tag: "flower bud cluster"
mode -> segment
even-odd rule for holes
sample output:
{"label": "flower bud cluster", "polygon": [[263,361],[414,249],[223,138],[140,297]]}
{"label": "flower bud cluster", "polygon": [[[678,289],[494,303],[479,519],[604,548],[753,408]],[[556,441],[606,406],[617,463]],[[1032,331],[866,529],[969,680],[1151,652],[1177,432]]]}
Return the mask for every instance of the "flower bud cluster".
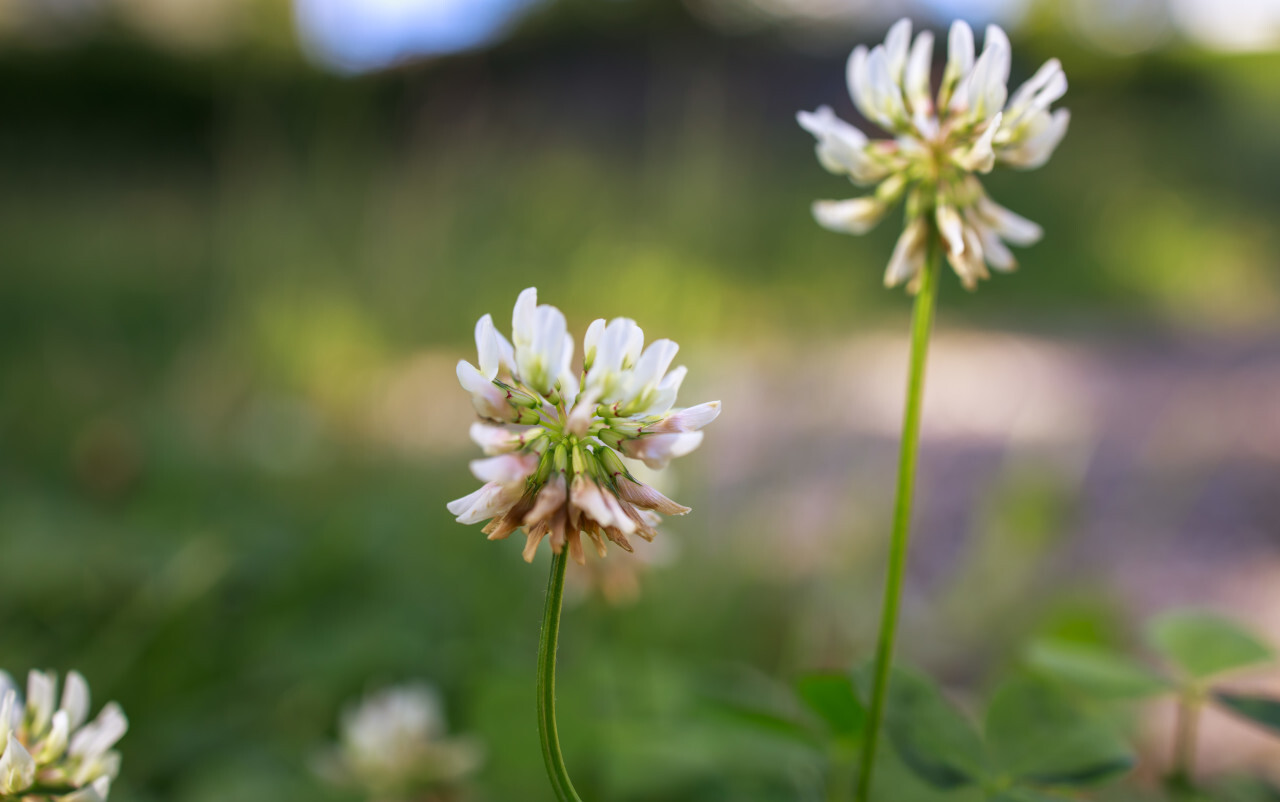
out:
{"label": "flower bud cluster", "polygon": [[910,20],[904,18],[892,26],[883,45],[855,48],[848,62],[847,81],[854,104],[865,118],[894,136],[874,141],[826,107],[796,115],[801,126],[817,137],[817,158],[828,171],[849,176],[854,184],[877,187],[870,195],[849,200],[815,202],[813,212],[820,225],[835,231],[860,235],[873,228],[898,201],[905,198],[906,223],[884,276],[887,287],[906,282],[909,292],[917,288],[931,234],[937,233],[949,261],[967,289],[989,276],[987,266],[1006,272],[1018,265],[1006,244],[1031,245],[1041,237],[1041,228],[990,200],[975,175],[989,173],[997,163],[1026,170],[1040,167],[1048,160],[1068,129],[1069,111],[1048,109],[1067,92],[1067,80],[1059,62],[1052,58],[1010,97],[1007,86],[1012,58],[1008,37],[997,25],[988,26],[981,55],[975,56],[974,34],[967,24],[959,20],[950,27],[947,62],[935,94],[932,85],[933,33],[923,30],[912,41]]}
{"label": "flower bud cluster", "polygon": [[81,674],[68,672],[59,701],[56,675],[51,672],[32,671],[29,675],[25,703],[8,673],[0,672],[0,800],[59,800],[63,802],[102,802],[107,799],[111,782],[119,771],[120,755],[111,749],[127,730],[127,720],[118,705],[109,702],[92,722],[88,721],[90,700],[88,686]]}
{"label": "flower bud cluster", "polygon": [[456,788],[482,764],[482,746],[472,738],[448,736],[441,700],[434,687],[423,683],[411,683],[382,689],[368,695],[357,705],[346,710],[341,719],[341,744],[319,756],[316,768],[320,775],[339,786],[363,789],[377,799],[390,801],[449,798],[444,792]]}
{"label": "flower bud cluster", "polygon": [[525,558],[531,561],[544,538],[556,554],[567,546],[573,559],[584,562],[583,534],[604,557],[608,540],[631,552],[630,535],[652,539],[661,514],[680,515],[690,511],[634,478],[621,456],[659,468],[697,448],[703,438],[700,429],[720,414],[719,401],[688,408],[674,408],[686,368],[669,369],[679,346],[662,338],[645,347],[643,331],[630,319],[595,320],[586,331],[581,370],[571,369],[574,347],[562,313],[553,306],[538,305],[535,288],[521,292],[514,309],[511,342],[498,332],[488,314],[475,327],[479,367],[460,360],[457,373],[483,422],[472,424],[471,437],[489,457],[471,463],[472,473],[486,484],[447,506],[462,524],[490,521],[483,530],[491,539],[503,539],[522,527],[526,535]]}

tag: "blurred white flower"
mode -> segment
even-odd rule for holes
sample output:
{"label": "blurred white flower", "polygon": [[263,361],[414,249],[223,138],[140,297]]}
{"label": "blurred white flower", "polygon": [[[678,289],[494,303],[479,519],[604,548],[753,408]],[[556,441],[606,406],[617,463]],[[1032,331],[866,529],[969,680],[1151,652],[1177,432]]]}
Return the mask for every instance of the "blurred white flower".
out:
{"label": "blurred white flower", "polygon": [[390,687],[367,695],[359,704],[346,710],[341,719],[340,745],[321,756],[317,768],[321,775],[338,785],[361,788],[379,800],[402,802],[451,798],[450,792],[481,765],[483,753],[479,743],[468,737],[449,737],[439,695],[433,687],[423,682]]}
{"label": "blurred white flower", "polygon": [[83,677],[75,671],[68,672],[59,701],[56,675],[52,672],[30,671],[25,702],[9,674],[0,672],[0,800],[60,800],[64,802],[101,802],[107,799],[111,782],[119,772],[120,754],[111,748],[126,732],[128,724],[123,712],[114,702],[107,704],[93,721],[87,721],[90,705],[89,688]]}
{"label": "blurred white flower", "polygon": [[1048,109],[1066,93],[1067,81],[1059,61],[1050,59],[1010,97],[1008,92],[1011,52],[1008,38],[998,26],[988,25],[982,53],[975,58],[974,34],[966,23],[957,20],[950,29],[947,62],[935,94],[931,84],[933,33],[923,30],[912,41],[910,20],[904,18],[891,27],[884,43],[871,49],[859,45],[848,60],[847,81],[854,104],[866,119],[890,133],[894,138],[873,140],[825,107],[797,114],[798,123],[817,138],[817,158],[829,172],[848,175],[856,185],[878,185],[871,195],[849,200],[815,202],[813,212],[820,225],[835,231],[861,235],[872,228],[905,195],[906,224],[884,277],[887,287],[905,282],[912,292],[923,267],[930,229],[938,233],[949,261],[967,289],[989,276],[987,266],[1006,272],[1018,266],[1006,243],[1029,246],[1042,236],[1039,227],[990,200],[974,174],[990,172],[997,163],[1021,169],[1036,169],[1047,161],[1067,131],[1069,111]]}
{"label": "blurred white flower", "polygon": [[644,333],[631,319],[595,320],[585,333],[582,371],[572,371],[573,341],[567,332],[564,315],[552,306],[538,305],[535,288],[521,292],[514,309],[511,342],[496,330],[488,314],[475,327],[479,367],[460,361],[457,374],[480,416],[490,422],[473,424],[470,435],[489,457],[470,464],[474,475],[486,483],[478,490],[447,505],[460,523],[490,521],[483,531],[492,539],[503,539],[522,526],[527,535],[524,557],[531,562],[541,541],[547,537],[557,555],[566,545],[576,562],[586,562],[581,536],[586,534],[603,558],[606,538],[631,552],[630,534],[652,540],[660,514],[679,515],[690,511],[636,480],[618,452],[657,468],[693,450],[702,440],[701,428],[719,416],[719,401],[683,408],[673,408],[686,368],[669,368],[679,347],[672,340],[657,340],[644,347]]}

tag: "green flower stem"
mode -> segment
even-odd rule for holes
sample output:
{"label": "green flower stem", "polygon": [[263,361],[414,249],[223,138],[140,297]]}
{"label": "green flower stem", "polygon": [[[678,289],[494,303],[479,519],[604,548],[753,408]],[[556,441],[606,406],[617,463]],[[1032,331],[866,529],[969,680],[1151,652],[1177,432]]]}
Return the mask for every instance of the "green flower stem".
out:
{"label": "green flower stem", "polygon": [[930,235],[929,250],[914,305],[908,382],[904,413],[903,433],[901,438],[894,519],[875,665],[874,683],[869,711],[868,729],[861,753],[860,768],[855,798],[859,802],[868,802],[884,714],[885,702],[892,664],[903,581],[908,550],[910,520],[916,469],[926,359],[933,320],[941,260],[941,249],[936,233]]}
{"label": "green flower stem", "polygon": [[547,595],[539,646],[537,681],[538,693],[538,721],[543,755],[553,789],[559,802],[582,802],[571,782],[561,751],[555,714],[555,671],[558,636],[568,555],[567,545],[554,555],[548,583]]}
{"label": "green flower stem", "polygon": [[1204,695],[1198,688],[1194,688],[1183,694],[1178,701],[1172,777],[1175,782],[1191,787],[1194,781],[1198,736],[1198,726]]}

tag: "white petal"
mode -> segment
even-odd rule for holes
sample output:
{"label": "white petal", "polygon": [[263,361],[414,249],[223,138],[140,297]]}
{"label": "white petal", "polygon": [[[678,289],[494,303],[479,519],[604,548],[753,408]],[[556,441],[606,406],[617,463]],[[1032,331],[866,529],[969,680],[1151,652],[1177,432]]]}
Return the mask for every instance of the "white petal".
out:
{"label": "white petal", "polygon": [[925,256],[923,244],[927,229],[922,218],[916,218],[904,230],[898,239],[884,276],[885,287],[892,287],[914,278],[923,266]]}
{"label": "white petal", "polygon": [[58,759],[67,748],[70,731],[69,718],[66,711],[58,710],[53,716],[50,729],[48,735],[39,743],[37,751],[38,763],[47,764]]}
{"label": "white petal", "polygon": [[449,502],[446,506],[447,510],[452,514],[456,516],[460,516],[476,505],[483,496],[491,491],[487,486],[483,486],[467,495]]}
{"label": "white petal", "polygon": [[866,118],[872,119],[872,95],[867,70],[868,52],[866,47],[859,45],[851,53],[847,63],[846,70],[847,83],[851,98],[858,109]]}
{"label": "white petal", "polygon": [[1015,245],[1028,246],[1037,242],[1043,237],[1043,230],[1038,224],[1013,212],[985,196],[978,200],[977,212],[984,221],[988,223],[1000,238]]}
{"label": "white petal", "polygon": [[636,412],[636,417],[645,417],[665,414],[676,402],[680,386],[687,372],[687,367],[679,366],[668,373],[659,384],[653,399],[647,407]]}
{"label": "white petal", "polygon": [[1067,89],[1066,78],[1058,59],[1050,59],[1012,95],[1009,105],[1010,116],[1020,116],[1032,108],[1034,102],[1039,109],[1047,108],[1050,104],[1064,95]]}
{"label": "white petal", "polygon": [[966,170],[982,173],[990,172],[993,168],[996,160],[996,155],[993,145],[993,140],[1001,125],[1002,113],[998,113],[994,118],[987,123],[987,127],[983,133],[968,150],[958,155],[955,159],[956,163]]}
{"label": "white petal", "polygon": [[896,84],[901,84],[911,42],[912,25],[910,18],[903,17],[892,25],[887,34],[884,44],[890,76]]}
{"label": "white petal", "polygon": [[659,385],[660,389],[667,390],[678,391],[687,373],[687,368],[684,366],[678,366],[670,371],[662,380]]}
{"label": "white petal", "polygon": [[513,309],[512,334],[512,341],[517,348],[527,345],[532,339],[534,327],[534,314],[537,307],[537,289],[531,286],[520,293]]}
{"label": "white petal", "polygon": [[107,802],[110,786],[110,778],[104,776],[99,778],[90,785],[60,798],[60,802]]}
{"label": "white petal", "polygon": [[962,109],[967,103],[967,95],[964,90],[974,65],[975,50],[973,32],[966,22],[959,20],[952,24],[948,38],[948,57],[939,97],[939,104],[948,104],[951,109]]}
{"label": "white petal", "polygon": [[476,498],[473,503],[457,514],[457,522],[464,524],[479,523],[504,513],[519,499],[522,489],[520,485],[491,482],[483,486],[477,494],[470,494]]}
{"label": "white petal", "polygon": [[843,201],[821,200],[813,203],[812,212],[817,222],[823,227],[833,231],[858,235],[868,232],[878,224],[888,208],[873,196],[867,196]]}
{"label": "white petal", "polygon": [[114,746],[125,733],[128,727],[127,719],[117,703],[111,702],[104,707],[94,721],[80,729],[72,738],[69,748],[69,754],[87,761],[101,755]]}
{"label": "white petal", "polygon": [[[557,385],[563,402],[566,408],[572,408],[580,391],[578,375],[569,368],[567,363],[562,370],[557,381]],[[567,348],[570,360],[572,352],[572,343],[570,342]]]}
{"label": "white petal", "polygon": [[497,332],[490,314],[486,314],[478,320],[475,330],[475,337],[478,353],[479,371],[487,378],[491,380],[496,378],[500,364],[501,354]]}
{"label": "white petal", "polygon": [[[17,691],[11,685],[0,693],[0,742],[7,742],[9,735],[20,723],[21,712],[18,708]],[[15,721],[15,716],[19,717],[19,721]]]}
{"label": "white petal", "polygon": [[870,109],[871,119],[887,128],[893,128],[896,122],[906,117],[905,108],[899,84],[894,79],[890,69],[888,57],[883,46],[878,46],[869,53],[867,64],[867,79],[870,87],[871,99]]}
{"label": "white petal", "polygon": [[937,207],[936,220],[939,232],[943,239],[947,244],[948,253],[959,255],[965,251],[965,242],[963,236],[963,223],[957,211],[953,206],[942,204]]}
{"label": "white petal", "polygon": [[81,674],[73,670],[69,671],[65,679],[60,709],[67,712],[69,720],[69,725],[72,730],[78,729],[87,719],[90,705],[90,696],[88,684]]}
{"label": "white petal", "polygon": [[999,149],[997,153],[998,159],[1002,162],[1021,169],[1035,169],[1047,162],[1066,133],[1070,119],[1069,111],[1065,109],[1057,109],[1035,133],[1025,140],[1009,147]]}
{"label": "white petal", "polygon": [[37,737],[42,735],[50,723],[55,709],[56,687],[56,676],[51,672],[29,671],[26,704],[28,717],[31,721],[29,732]]}
{"label": "white petal", "polygon": [[969,106],[969,118],[975,120],[984,120],[1003,108],[1007,97],[1007,83],[1010,61],[1010,51],[1002,32],[993,36],[992,31],[1000,31],[998,26],[989,26],[984,49],[977,61],[966,84]]}
{"label": "white petal", "polygon": [[594,360],[586,378],[585,387],[602,400],[613,401],[617,392],[622,389],[621,375],[627,361],[639,356],[639,348],[643,343],[643,331],[630,319],[616,318],[607,325],[600,337]]}
{"label": "white petal", "polygon": [[10,732],[3,754],[0,758],[0,794],[14,794],[30,787],[34,782],[37,768],[35,760],[26,749],[17,739],[14,734]]}
{"label": "white petal", "polygon": [[829,107],[823,106],[812,112],[797,112],[797,121],[818,140],[815,149],[818,160],[829,172],[849,175],[854,182],[865,185],[881,180],[893,169],[889,160],[872,155],[867,147],[868,141],[867,136],[854,126],[838,118]]}
{"label": "white petal", "polygon": [[965,76],[972,70],[975,58],[975,42],[972,30],[968,23],[962,20],[956,20],[951,26],[948,37],[948,58],[949,66],[953,66],[959,76]]}
{"label": "white petal", "polygon": [[991,24],[986,27],[984,42],[984,51],[990,48],[995,47],[1003,51],[1006,61],[1001,72],[996,73],[1002,83],[1007,83],[1009,75],[1009,67],[1008,60],[1011,55],[1011,44],[1007,35],[999,25]]}
{"label": "white petal", "polygon": [[986,261],[995,269],[1005,272],[1011,272],[1017,268],[1017,262],[1012,253],[992,230],[984,226],[976,229],[980,237]]}
{"label": "white petal", "polygon": [[602,318],[594,320],[589,326],[584,337],[584,359],[589,367],[591,362],[594,358],[594,352],[604,331],[606,324],[605,320]]}
{"label": "white petal", "polygon": [[642,329],[637,325],[630,329],[629,334],[624,353],[623,366],[625,368],[634,365],[640,356],[644,347],[644,334]]}
{"label": "white petal", "polygon": [[918,34],[909,54],[903,81],[907,97],[913,113],[928,113],[932,106],[930,81],[934,40],[932,32],[924,31]]}
{"label": "white petal", "polygon": [[633,392],[639,392],[656,385],[660,382],[678,351],[679,346],[674,342],[668,339],[661,339],[651,343],[638,360],[632,374]]}
{"label": "white petal", "polygon": [[457,376],[461,385],[471,396],[473,405],[480,416],[496,420],[514,420],[516,410],[508,403],[506,391],[496,385],[476,368],[464,360],[460,360],[456,369]]}

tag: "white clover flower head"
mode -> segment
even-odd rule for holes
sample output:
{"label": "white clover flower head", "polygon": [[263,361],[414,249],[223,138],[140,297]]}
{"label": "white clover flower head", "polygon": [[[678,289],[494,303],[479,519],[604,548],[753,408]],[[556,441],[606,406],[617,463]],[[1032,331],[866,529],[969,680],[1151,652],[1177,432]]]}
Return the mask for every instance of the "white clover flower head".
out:
{"label": "white clover flower head", "polygon": [[120,707],[113,702],[106,705],[94,720],[88,721],[90,706],[89,688],[83,677],[75,671],[68,672],[59,701],[56,675],[52,672],[30,671],[25,702],[9,674],[0,670],[0,800],[38,799],[65,802],[102,802],[107,799],[111,783],[119,771],[120,754],[112,749],[127,730],[128,723]]}
{"label": "white clover flower head", "polygon": [[476,327],[479,368],[460,361],[457,374],[483,421],[472,425],[471,436],[488,457],[471,462],[471,470],[485,485],[447,506],[462,524],[490,521],[482,531],[496,541],[523,527],[527,537],[523,556],[531,562],[543,538],[558,555],[566,545],[575,561],[586,562],[581,535],[586,535],[602,558],[607,553],[606,539],[631,552],[630,535],[653,539],[661,515],[683,515],[690,510],[635,479],[621,454],[661,469],[673,458],[689,453],[702,441],[701,429],[719,415],[719,401],[686,408],[673,407],[687,369],[670,367],[679,346],[664,338],[645,346],[644,333],[632,319],[595,320],[585,333],[582,370],[572,370],[573,345],[560,310],[537,303],[535,288],[520,293],[513,315],[512,340],[508,342],[485,314]]}
{"label": "white clover flower head", "polygon": [[390,687],[370,693],[360,703],[345,710],[341,719],[340,744],[321,757],[317,767],[321,774],[336,784],[362,788],[382,798],[419,798],[422,793],[456,786],[479,767],[483,760],[483,750],[473,738],[448,736],[442,703],[435,687],[419,682]]}
{"label": "white clover flower head", "polygon": [[878,185],[872,194],[846,201],[818,200],[812,210],[819,224],[834,231],[861,235],[873,228],[900,199],[906,197],[906,224],[885,274],[886,287],[906,282],[909,292],[917,289],[930,236],[936,232],[952,267],[968,290],[990,275],[986,267],[1008,272],[1018,265],[1005,243],[1027,246],[1041,238],[1041,228],[990,200],[976,176],[990,172],[997,163],[1021,169],[1037,169],[1048,160],[1068,129],[1069,111],[1048,108],[1065,94],[1068,83],[1059,61],[1050,59],[1010,97],[1007,89],[1011,60],[1010,42],[1001,27],[987,27],[982,54],[975,56],[974,33],[963,20],[953,23],[948,39],[948,59],[935,94],[931,84],[933,33],[923,30],[912,41],[910,20],[904,18],[891,26],[884,43],[873,48],[857,47],[848,60],[847,81],[854,104],[866,119],[890,133],[893,139],[872,139],[825,107],[797,114],[798,123],[817,138],[817,157],[824,168],[863,186]]}

